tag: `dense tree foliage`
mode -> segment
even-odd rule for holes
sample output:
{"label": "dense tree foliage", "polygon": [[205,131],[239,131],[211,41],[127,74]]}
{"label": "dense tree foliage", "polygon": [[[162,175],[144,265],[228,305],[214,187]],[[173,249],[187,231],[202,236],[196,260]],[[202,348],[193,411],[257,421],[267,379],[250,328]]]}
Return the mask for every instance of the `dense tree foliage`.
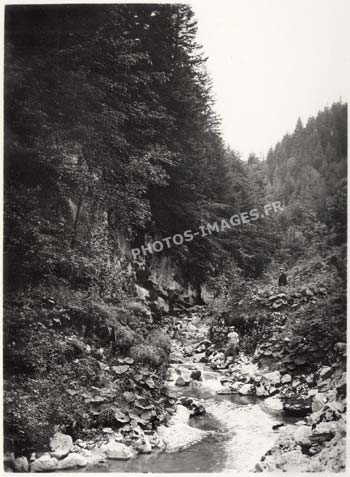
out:
{"label": "dense tree foliage", "polygon": [[[16,286],[33,281],[64,279],[74,286],[106,288],[106,282],[118,281],[114,271],[118,253],[118,241],[121,235],[136,245],[144,243],[145,235],[166,237],[226,217],[233,212],[255,206],[262,198],[261,179],[253,163],[243,164],[234,153],[226,150],[218,130],[218,120],[213,112],[209,81],[205,69],[205,60],[195,40],[196,24],[191,9],[184,5],[141,5],[71,6],[34,6],[8,7],[6,17],[6,124],[5,164],[6,180],[5,214],[6,240],[5,255],[9,282]],[[216,234],[201,238],[188,245],[167,251],[182,268],[186,277],[198,284],[233,250],[239,264],[249,272],[260,273],[273,248],[263,246],[270,241],[252,227],[244,232],[236,231],[219,238]]]}
{"label": "dense tree foliage", "polygon": [[305,126],[298,120],[294,133],[285,135],[281,142],[269,151],[266,160],[267,173],[269,182],[269,193],[282,201],[286,208],[282,222],[285,230],[289,229],[289,233],[294,240],[296,232],[305,232],[308,228],[310,234],[315,236],[315,240],[321,240],[323,234],[329,238],[329,244],[340,245],[346,241],[347,199],[347,105],[339,102],[321,112],[315,117],[310,118]]}

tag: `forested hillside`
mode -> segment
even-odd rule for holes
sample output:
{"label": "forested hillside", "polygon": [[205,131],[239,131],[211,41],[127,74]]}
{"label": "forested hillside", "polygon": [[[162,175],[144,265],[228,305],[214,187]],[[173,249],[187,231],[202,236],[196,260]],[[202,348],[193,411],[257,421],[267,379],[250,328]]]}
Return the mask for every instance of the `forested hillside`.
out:
{"label": "forested hillside", "polygon": [[[122,237],[136,245],[145,243],[145,234],[168,236],[229,215],[241,208],[255,207],[262,198],[262,192],[256,184],[260,179],[232,152],[225,150],[218,128],[218,121],[211,109],[210,83],[205,72],[204,58],[195,42],[196,27],[191,10],[186,6],[144,6],[72,7],[12,7],[7,14],[6,63],[6,181],[6,228],[13,240],[6,242],[6,263],[10,283],[21,286],[29,281],[65,279],[75,286],[103,286],[114,267],[106,267],[106,262],[113,263],[118,255],[118,238]],[[224,256],[227,249],[235,252],[244,267],[245,241],[236,235],[230,242],[213,237],[197,239],[193,244],[169,251],[194,280],[204,280],[205,275]],[[250,233],[260,260],[265,264],[273,246],[265,250],[260,242],[261,230],[258,234]],[[98,274],[102,267],[106,276],[102,283]]]}
{"label": "forested hillside", "polygon": [[[259,344],[259,326],[270,328],[266,318],[252,300],[258,323],[243,306],[254,289],[258,292],[276,284],[278,266],[286,266],[299,286],[299,270],[312,282],[320,271],[310,260],[324,261],[333,278],[327,286],[330,297],[337,291],[340,300],[332,309],[340,331],[331,336],[329,346],[343,339],[345,289],[347,106],[339,102],[310,119],[304,128],[299,120],[294,134],[286,135],[262,161],[252,154],[247,162],[225,145],[220,132],[220,119],[214,114],[210,79],[206,73],[204,53],[196,41],[197,24],[190,6],[173,4],[6,6],[5,31],[4,279],[4,392],[5,450],[19,456],[47,450],[55,429],[72,436],[98,443],[103,429],[123,430],[127,442],[136,427],[149,435],[150,446],[158,448],[156,429],[175,413],[175,398],[166,386],[174,324],[188,307],[209,302],[210,319],[215,323],[223,319],[236,325],[242,335],[243,351],[252,355]],[[263,210],[266,203],[281,201],[283,211],[202,234],[187,242],[133,258],[131,250],[189,230],[194,231],[213,223],[228,224],[234,215]],[[136,452],[144,453],[146,444],[141,439]],[[58,464],[52,462],[44,470],[55,470]],[[324,319],[320,310],[315,319]]]}
{"label": "forested hillside", "polygon": [[286,207],[286,222],[297,227],[310,220],[311,215],[315,214],[316,219],[326,226],[332,245],[338,245],[346,241],[347,193],[347,105],[343,103],[336,103],[321,112],[315,117],[310,118],[304,127],[299,119],[293,134],[287,135],[268,154],[266,159],[267,173],[269,181],[268,192],[275,198],[279,198]]}

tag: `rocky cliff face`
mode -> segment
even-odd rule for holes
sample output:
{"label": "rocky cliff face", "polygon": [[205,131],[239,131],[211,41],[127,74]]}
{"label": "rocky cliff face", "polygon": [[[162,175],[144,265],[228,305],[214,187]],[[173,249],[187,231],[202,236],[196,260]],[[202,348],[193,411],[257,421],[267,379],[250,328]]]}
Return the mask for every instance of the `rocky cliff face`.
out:
{"label": "rocky cliff face", "polygon": [[184,278],[183,272],[180,266],[175,262],[171,256],[163,254],[159,254],[155,252],[145,260],[143,256],[137,263],[131,260],[131,246],[129,241],[126,236],[122,234],[118,236],[118,245],[122,260],[129,263],[130,268],[136,275],[137,286],[145,290],[138,290],[138,294],[139,298],[149,298],[149,292],[153,291],[152,295],[156,300],[159,295],[169,304],[170,295],[188,305],[193,305],[201,300],[208,302],[211,298],[211,294],[204,284],[199,287],[194,286],[194,284]]}

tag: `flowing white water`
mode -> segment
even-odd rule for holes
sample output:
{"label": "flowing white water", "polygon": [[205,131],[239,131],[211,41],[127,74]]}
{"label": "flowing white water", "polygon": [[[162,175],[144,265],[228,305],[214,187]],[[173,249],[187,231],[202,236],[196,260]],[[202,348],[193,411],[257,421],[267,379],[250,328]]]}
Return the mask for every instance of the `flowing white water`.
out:
{"label": "flowing white water", "polygon": [[[185,363],[185,368],[194,366],[202,371],[202,381],[199,386],[191,386],[178,389],[174,385],[173,389],[179,395],[186,395],[200,400],[204,405],[207,411],[206,415],[199,418],[193,418],[192,425],[203,428],[214,429],[217,433],[218,438],[213,441],[206,440],[193,447],[202,447],[204,451],[202,457],[209,467],[213,467],[212,471],[252,471],[261,458],[272,446],[277,434],[272,430],[272,426],[281,421],[282,417],[278,413],[272,414],[266,412],[262,406],[262,402],[253,397],[234,395],[217,395],[217,391],[223,388],[220,380],[222,376],[219,372],[208,369],[206,365],[195,363]],[[191,449],[187,449],[185,457],[191,461]],[[178,471],[189,472],[188,465],[183,464],[187,469]],[[192,454],[198,454],[198,449],[192,449]],[[208,427],[204,424],[208,421]]]}
{"label": "flowing white water", "polygon": [[186,374],[193,368],[201,370],[202,381],[193,383],[189,386],[176,387],[174,381],[168,384],[178,396],[187,396],[200,400],[205,407],[207,412],[204,416],[190,418],[190,425],[201,429],[214,431],[214,433],[188,448],[179,452],[141,455],[134,459],[126,462],[112,461],[89,470],[107,472],[187,472],[247,472],[255,470],[255,466],[263,455],[271,448],[277,436],[272,429],[273,425],[282,421],[282,416],[277,413],[268,413],[259,399],[253,397],[234,395],[221,395],[216,392],[223,388],[220,381],[222,374],[218,371],[214,371],[204,364],[191,362],[191,358],[186,358],[184,363],[172,366]]}
{"label": "flowing white water", "polygon": [[222,471],[248,471],[253,470],[256,463],[260,460],[261,456],[271,448],[277,435],[272,430],[272,425],[275,421],[272,417],[264,412],[258,404],[250,404],[238,406],[225,400],[220,403],[212,402],[207,406],[207,410],[226,427],[228,438],[221,443],[225,454],[222,463]]}
{"label": "flowing white water", "polygon": [[[207,430],[213,430],[215,434],[180,452],[142,455],[128,462],[112,461],[90,470],[110,472],[220,472],[233,472],[254,471],[255,465],[265,453],[273,444],[277,434],[271,429],[274,423],[281,422],[281,416],[267,413],[258,400],[253,397],[234,395],[219,395],[215,392],[223,387],[220,382],[222,375],[218,372],[207,369],[205,365],[201,365],[203,382],[199,384],[181,388],[171,385],[178,396],[189,396],[200,400],[205,405],[207,412],[204,416],[191,418],[190,422],[192,426]],[[191,367],[192,363],[186,363],[185,367]]]}

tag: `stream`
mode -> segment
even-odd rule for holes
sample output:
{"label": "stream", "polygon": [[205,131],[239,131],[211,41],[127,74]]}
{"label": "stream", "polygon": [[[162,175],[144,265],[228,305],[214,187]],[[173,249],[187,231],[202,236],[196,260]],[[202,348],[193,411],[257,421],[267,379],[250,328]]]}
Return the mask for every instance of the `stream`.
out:
{"label": "stream", "polygon": [[252,396],[242,396],[237,394],[221,395],[216,392],[222,388],[220,371],[214,371],[204,363],[193,363],[190,358],[184,358],[182,365],[172,365],[173,368],[195,368],[201,370],[202,382],[192,382],[189,386],[179,387],[175,386],[173,381],[168,384],[177,397],[185,396],[194,398],[200,401],[206,409],[206,414],[190,418],[190,425],[199,429],[214,431],[199,442],[183,450],[172,453],[161,452],[157,454],[139,455],[134,459],[127,461],[109,461],[88,470],[104,472],[154,472],[158,473],[167,472],[205,472],[254,471],[255,465],[260,459],[272,446],[277,436],[277,432],[272,429],[273,425],[279,423],[294,424],[283,417],[280,412],[273,412],[264,407],[263,400]]}

